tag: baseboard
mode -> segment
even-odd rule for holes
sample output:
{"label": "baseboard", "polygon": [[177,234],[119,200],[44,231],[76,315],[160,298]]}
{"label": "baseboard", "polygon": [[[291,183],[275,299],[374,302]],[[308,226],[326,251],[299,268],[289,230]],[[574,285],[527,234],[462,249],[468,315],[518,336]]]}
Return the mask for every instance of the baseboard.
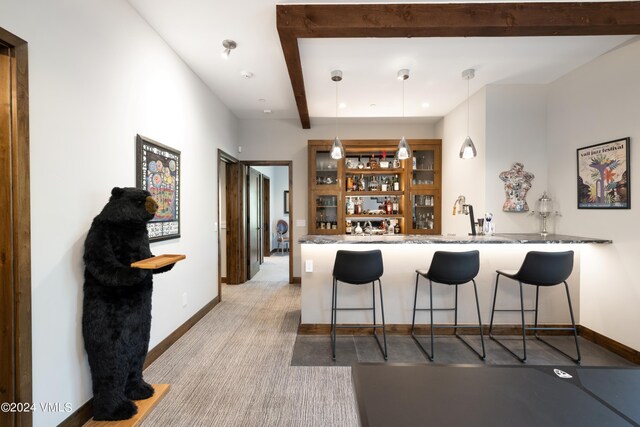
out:
{"label": "baseboard", "polygon": [[[216,296],[212,301],[207,304],[184,323],[151,350],[147,354],[144,365],[145,369],[158,358],[192,327],[200,320],[220,302],[220,296]],[[90,399],[62,422],[57,427],[81,427],[92,418],[93,411],[92,406],[93,399]]]}
{"label": "baseboard", "polygon": [[[331,324],[300,324],[298,328],[298,334],[303,335],[329,335],[331,332]],[[348,324],[344,324],[335,332],[339,335],[369,335],[373,334],[373,328],[350,328]],[[494,325],[493,330],[493,335],[520,335],[520,325]],[[411,335],[411,325],[407,324],[387,324],[385,329],[388,334],[397,335]],[[465,327],[458,328],[458,333],[464,335],[479,335],[479,329],[475,325],[470,324]],[[436,330],[436,335],[454,335],[455,329],[451,327],[445,327],[451,325],[437,325],[439,326]],[[415,328],[417,335],[421,335],[430,334],[430,325],[418,324]],[[571,335],[571,331],[538,331],[538,335]],[[566,327],[571,325],[563,325],[545,324],[546,327]],[[488,325],[483,325],[483,334],[488,334]],[[533,335],[533,331],[528,331],[527,335]]]}
{"label": "baseboard", "polygon": [[292,279],[291,283],[294,284],[301,284],[301,277],[293,276]]}
{"label": "baseboard", "polygon": [[623,358],[636,364],[640,364],[640,351],[636,350],[605,336],[586,327],[580,325],[578,328],[580,336],[622,357]]}

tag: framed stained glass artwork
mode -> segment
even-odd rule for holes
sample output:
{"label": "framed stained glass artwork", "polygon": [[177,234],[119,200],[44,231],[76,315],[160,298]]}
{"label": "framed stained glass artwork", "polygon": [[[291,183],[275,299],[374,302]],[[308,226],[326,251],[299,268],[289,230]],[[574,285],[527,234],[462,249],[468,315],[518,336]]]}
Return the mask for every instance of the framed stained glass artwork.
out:
{"label": "framed stained glass artwork", "polygon": [[176,238],[180,238],[180,151],[171,148],[143,136],[136,135],[136,187],[149,191],[159,206],[154,218],[147,225],[150,242]]}

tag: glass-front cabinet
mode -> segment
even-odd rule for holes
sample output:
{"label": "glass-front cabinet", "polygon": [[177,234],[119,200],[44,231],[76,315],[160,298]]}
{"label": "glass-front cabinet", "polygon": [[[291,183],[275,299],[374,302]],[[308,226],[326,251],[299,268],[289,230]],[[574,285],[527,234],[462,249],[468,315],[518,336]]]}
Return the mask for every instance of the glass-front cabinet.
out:
{"label": "glass-front cabinet", "polygon": [[413,153],[409,183],[412,188],[420,188],[429,189],[440,188],[441,182],[441,146],[433,144],[415,144],[412,148]]}
{"label": "glass-front cabinet", "polygon": [[309,141],[309,234],[440,234],[440,140],[427,140],[409,141],[416,157],[401,161],[393,157],[398,142],[394,140],[364,140],[350,141],[342,140],[346,154],[345,159],[335,160],[330,158],[329,151],[332,141]]}
{"label": "glass-front cabinet", "polygon": [[331,158],[329,150],[330,147],[321,147],[309,147],[310,183],[311,188],[321,190],[325,190],[329,189],[336,190],[340,188],[340,180],[342,172],[343,160],[339,161]]}
{"label": "glass-front cabinet", "polygon": [[441,204],[440,195],[433,190],[428,192],[411,192],[409,199],[411,214],[410,228],[408,234],[441,234],[441,216]]}
{"label": "glass-front cabinet", "polygon": [[340,192],[317,191],[311,201],[312,220],[310,219],[309,229],[311,234],[343,234],[344,230],[341,223],[341,218],[342,206]]}

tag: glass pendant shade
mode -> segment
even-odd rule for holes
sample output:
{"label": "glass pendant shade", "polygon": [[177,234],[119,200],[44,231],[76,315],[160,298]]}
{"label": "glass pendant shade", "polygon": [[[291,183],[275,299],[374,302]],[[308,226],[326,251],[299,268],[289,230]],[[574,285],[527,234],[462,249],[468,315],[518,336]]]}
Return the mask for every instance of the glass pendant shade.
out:
{"label": "glass pendant shade", "polygon": [[473,143],[473,142],[469,136],[467,136],[462,145],[460,151],[460,158],[465,159],[470,159],[476,157],[477,153],[476,149]]}
{"label": "glass pendant shade", "polygon": [[342,144],[340,139],[336,136],[331,147],[330,154],[331,158],[337,160],[344,158],[345,154],[343,145]]}
{"label": "glass pendant shade", "polygon": [[[404,135],[399,142],[398,147],[396,154],[397,159],[402,160],[406,160],[412,156],[410,147]],[[409,77],[409,69],[400,69],[397,74],[397,78],[402,81],[402,117],[404,118],[405,114],[404,107],[405,100],[404,87],[404,83]]]}
{"label": "glass pendant shade", "polygon": [[467,136],[462,145],[460,151],[459,155],[461,159],[471,159],[476,157],[477,153],[476,149],[469,135],[469,121],[470,123],[469,115],[470,117],[469,108],[470,101],[469,90],[469,81],[474,78],[475,74],[475,69],[467,69],[462,72],[462,78],[467,81]]}
{"label": "glass pendant shade", "polygon": [[[335,70],[331,72],[331,79],[335,84],[335,119],[336,135],[338,132],[338,126],[337,122],[338,116],[338,84],[342,79],[342,70]],[[330,157],[335,160],[339,160],[345,157],[345,153],[344,148],[340,139],[337,135],[333,141],[330,151]]]}
{"label": "glass pendant shade", "polygon": [[405,137],[403,136],[400,141],[398,147],[398,149],[396,155],[399,160],[405,160],[411,157],[411,150],[409,145]]}

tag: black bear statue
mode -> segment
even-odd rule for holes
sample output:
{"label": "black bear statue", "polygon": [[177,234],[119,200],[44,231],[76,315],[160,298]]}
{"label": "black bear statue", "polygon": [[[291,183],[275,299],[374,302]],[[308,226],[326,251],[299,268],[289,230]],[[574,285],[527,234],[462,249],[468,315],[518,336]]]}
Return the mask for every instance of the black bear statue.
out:
{"label": "black bear statue", "polygon": [[151,320],[152,275],[170,270],[174,264],[153,270],[131,268],[131,263],[152,257],[146,224],[153,218],[158,206],[149,192],[140,189],[114,187],[108,202],[99,215],[94,218],[85,242],[84,253],[85,268],[82,325],[83,337],[91,372],[93,393],[93,411],[95,420],[127,420],[138,412],[133,400],[147,399],[154,394],[154,388],[143,380],[142,371],[149,344]]}

